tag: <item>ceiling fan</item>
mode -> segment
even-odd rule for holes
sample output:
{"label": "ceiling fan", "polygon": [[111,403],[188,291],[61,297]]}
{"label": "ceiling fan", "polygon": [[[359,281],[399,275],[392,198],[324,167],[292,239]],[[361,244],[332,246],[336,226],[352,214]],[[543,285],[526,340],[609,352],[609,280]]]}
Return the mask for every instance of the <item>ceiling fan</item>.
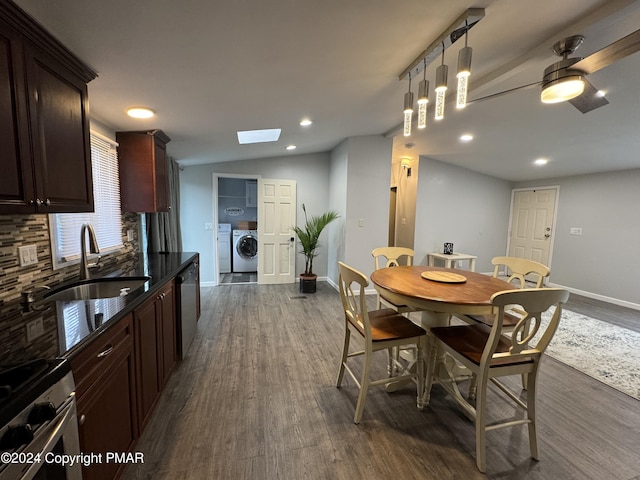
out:
{"label": "ceiling fan", "polygon": [[584,40],[583,36],[577,35],[566,38],[555,43],[552,50],[563,59],[546,68],[541,81],[517,87],[501,92],[472,100],[468,103],[478,102],[537,85],[542,85],[541,99],[542,103],[556,103],[567,101],[584,114],[610,103],[585,77],[607,66],[640,50],[640,29],[587,56],[583,58],[575,57],[569,58],[578,48]]}

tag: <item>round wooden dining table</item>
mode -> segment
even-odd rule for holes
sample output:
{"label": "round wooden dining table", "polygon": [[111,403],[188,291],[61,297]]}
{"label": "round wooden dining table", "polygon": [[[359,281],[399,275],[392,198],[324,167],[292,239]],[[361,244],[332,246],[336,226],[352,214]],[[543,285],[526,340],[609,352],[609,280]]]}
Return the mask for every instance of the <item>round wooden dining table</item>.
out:
{"label": "round wooden dining table", "polygon": [[[514,286],[505,281],[484,274],[463,270],[424,266],[397,266],[376,270],[371,275],[371,280],[379,294],[384,298],[398,305],[407,305],[423,311],[451,314],[486,314],[492,311],[491,296],[499,291],[512,290]],[[423,273],[432,274],[436,279],[440,273],[443,280],[437,281],[424,278]],[[444,318],[448,321],[449,315]]]}
{"label": "round wooden dining table", "polygon": [[[513,290],[514,286],[507,282],[488,275],[463,270],[426,266],[396,266],[379,269],[373,272],[370,278],[378,293],[385,299],[397,305],[406,305],[422,311],[422,325],[427,331],[432,327],[449,325],[451,316],[457,314],[491,314],[493,309],[491,302],[492,295],[503,290]],[[439,350],[428,355],[428,362],[425,371],[433,370],[435,381],[448,384],[460,395],[456,385],[457,381],[468,376],[468,372],[455,363],[452,358],[445,355],[443,351]],[[426,389],[419,405],[428,405],[430,394],[430,384]],[[391,391],[400,387],[399,383],[390,383],[387,390]]]}

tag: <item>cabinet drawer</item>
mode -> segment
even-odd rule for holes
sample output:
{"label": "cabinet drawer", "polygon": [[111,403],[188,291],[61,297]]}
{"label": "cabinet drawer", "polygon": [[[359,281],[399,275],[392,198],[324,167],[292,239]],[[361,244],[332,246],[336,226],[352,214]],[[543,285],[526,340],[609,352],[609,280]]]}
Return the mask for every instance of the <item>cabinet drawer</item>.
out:
{"label": "cabinet drawer", "polygon": [[132,315],[129,314],[106,331],[71,359],[71,364],[76,386],[76,391],[78,398],[99,378],[113,368],[114,359],[120,356],[123,351],[132,351],[133,345]]}

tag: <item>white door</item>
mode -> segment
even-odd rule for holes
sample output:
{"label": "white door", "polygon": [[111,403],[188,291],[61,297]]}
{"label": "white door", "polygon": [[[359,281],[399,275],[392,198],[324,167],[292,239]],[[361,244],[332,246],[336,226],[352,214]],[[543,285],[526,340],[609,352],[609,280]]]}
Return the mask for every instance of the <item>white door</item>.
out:
{"label": "white door", "polygon": [[295,279],[295,261],[296,257],[294,235],[291,227],[296,224],[296,180],[268,179],[259,178],[258,186],[258,283],[270,284],[283,283],[293,283]]}
{"label": "white door", "polygon": [[511,224],[508,252],[509,256],[528,259],[550,266],[556,211],[557,196],[558,192],[557,187],[549,187],[524,190],[517,190],[513,192]]}

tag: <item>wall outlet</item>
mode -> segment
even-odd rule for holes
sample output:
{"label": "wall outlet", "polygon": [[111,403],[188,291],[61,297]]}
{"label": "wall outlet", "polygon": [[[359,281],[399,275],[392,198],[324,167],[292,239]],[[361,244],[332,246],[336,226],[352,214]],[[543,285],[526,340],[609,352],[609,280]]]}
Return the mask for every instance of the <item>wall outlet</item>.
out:
{"label": "wall outlet", "polygon": [[18,251],[19,261],[21,267],[33,265],[38,264],[37,247],[34,243],[33,245],[29,245],[18,247]]}
{"label": "wall outlet", "polygon": [[205,223],[205,230],[212,231],[213,229],[213,223]]}
{"label": "wall outlet", "polygon": [[127,241],[131,242],[132,241],[134,240],[134,231],[133,229],[129,229],[128,231],[127,229]]}
{"label": "wall outlet", "polygon": [[570,235],[582,235],[582,228],[580,227],[571,227],[570,230]]}
{"label": "wall outlet", "polygon": [[26,333],[27,341],[30,342],[43,335],[44,331],[43,318],[41,317],[29,322],[26,326]]}

